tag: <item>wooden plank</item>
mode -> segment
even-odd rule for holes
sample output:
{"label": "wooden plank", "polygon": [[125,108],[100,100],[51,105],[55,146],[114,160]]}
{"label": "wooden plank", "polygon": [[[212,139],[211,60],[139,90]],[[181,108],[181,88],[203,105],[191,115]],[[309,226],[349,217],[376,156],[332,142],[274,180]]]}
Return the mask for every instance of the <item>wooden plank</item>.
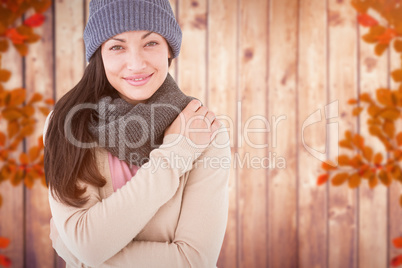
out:
{"label": "wooden plank", "polygon": [[[271,125],[271,131],[269,139],[271,158],[275,159],[275,165],[269,166],[268,195],[268,222],[269,226],[268,245],[269,249],[268,253],[269,267],[297,267],[297,181],[297,144],[296,124],[297,120],[295,105],[297,100],[296,95],[297,56],[298,10],[298,2],[291,0],[271,0],[270,5],[269,38],[269,118]],[[279,161],[283,159],[283,166]]]}
{"label": "wooden plank", "polygon": [[[227,127],[230,135],[232,148],[232,160],[237,152],[237,147],[235,142],[237,139],[235,128],[236,115],[237,71],[237,17],[238,9],[236,4],[231,0],[224,0],[218,1],[210,0],[208,3],[209,7],[208,18],[209,27],[208,32],[208,80],[207,84],[208,96],[207,102],[209,107]],[[237,267],[237,234],[238,230],[237,217],[237,192],[236,183],[237,173],[232,164],[229,185],[229,214],[227,227],[224,241],[218,263],[218,267]]]}
{"label": "wooden plank", "polygon": [[[388,260],[390,260],[398,255],[402,254],[400,249],[397,249],[393,246],[392,241],[394,239],[402,236],[402,209],[399,203],[400,196],[402,195],[402,186],[399,181],[393,180],[389,190],[389,219],[388,217],[389,225],[389,232],[388,243],[389,253]],[[390,49],[390,72],[401,68],[401,60],[400,53],[397,53],[392,46]],[[395,90],[399,88],[400,83],[397,83],[391,79],[390,88],[391,90]],[[396,133],[402,132],[402,125],[399,118],[396,124]]]}
{"label": "wooden plank", "polygon": [[[8,180],[0,184],[0,194],[3,199],[3,204],[0,208],[0,236],[10,239],[10,244],[6,249],[2,249],[1,253],[7,256],[11,259],[13,267],[23,267],[25,259],[20,257],[24,255],[24,224],[23,220],[24,206],[24,186],[21,184],[15,187],[10,184]],[[2,53],[2,68],[9,70],[12,73],[9,81],[3,84],[4,89],[9,90],[23,87],[22,57],[20,55],[9,42],[10,47],[6,53]],[[18,161],[18,156],[22,149],[22,145],[18,151],[11,156]],[[1,123],[1,127],[3,131],[6,129],[6,124]]]}
{"label": "wooden plank", "polygon": [[[46,187],[41,181],[37,180],[32,189],[27,190],[25,196],[25,204],[26,208],[25,221],[26,231],[25,244],[25,260],[29,267],[53,267],[54,249],[53,251],[51,240],[49,239],[50,229],[49,223],[51,216],[48,200],[48,191]],[[45,13],[46,21],[42,26],[34,31],[41,36],[41,40],[29,46],[29,52],[26,58],[25,74],[27,95],[29,99],[35,92],[41,93],[44,97],[44,99],[53,98],[53,58],[48,56],[53,54],[53,37],[52,32],[53,28],[52,21],[53,17],[51,8]],[[37,139],[42,135],[45,120],[45,116],[37,113],[35,116],[37,123],[34,133],[27,141],[28,148],[37,144]]]}
{"label": "wooden plank", "polygon": [[78,82],[82,76],[85,64],[84,45],[83,41],[84,19],[84,7],[85,3],[81,0],[71,0],[69,1],[58,0],[54,1],[55,9],[55,16],[56,30],[55,34],[56,70],[56,95],[58,99],[78,83]]}
{"label": "wooden plank", "polygon": [[327,267],[327,261],[327,186],[317,187],[316,179],[320,172],[319,168],[322,159],[317,158],[307,151],[308,147],[321,153],[326,152],[326,119],[316,122],[308,122],[317,111],[321,113],[321,118],[325,118],[324,107],[327,103],[327,49],[326,2],[319,0],[300,1],[299,26],[299,54],[298,77],[298,123],[299,137],[304,137],[304,141],[300,142],[298,157],[299,183],[298,188],[298,242],[299,248],[298,267]]}
{"label": "wooden plank", "polygon": [[[387,245],[388,245],[387,236],[387,188],[380,184],[372,190],[369,188],[368,183],[363,183],[359,188],[359,246],[358,261],[359,267],[375,268],[376,267],[386,267],[388,262]],[[359,37],[360,79],[359,84],[361,93],[366,92],[370,94],[375,98],[375,90],[381,87],[386,87],[388,82],[388,73],[387,69],[388,61],[385,53],[381,58],[375,55],[373,45],[365,43],[360,37],[367,32],[367,28],[359,26]],[[385,158],[386,153],[381,142],[369,134],[366,122],[368,117],[364,112],[360,117],[360,132],[366,139],[366,143],[370,145],[375,152],[381,152]]]}
{"label": "wooden plank", "polygon": [[[357,78],[357,53],[356,16],[355,11],[349,2],[342,2],[335,0],[330,0],[328,8],[329,60],[329,90],[330,102],[334,101],[338,101],[337,105],[339,114],[335,120],[338,125],[338,130],[339,138],[331,134],[330,159],[334,161],[339,154],[350,154],[350,150],[339,148],[339,139],[343,139],[345,130],[350,130],[355,133],[358,131],[357,126],[357,118],[352,116],[352,107],[346,103],[349,99],[358,97],[356,76]],[[329,242],[329,255],[328,257],[329,267],[357,267],[357,191],[350,189],[346,183],[339,187],[329,185],[329,220],[328,218],[329,232],[328,236]]]}
{"label": "wooden plank", "polygon": [[[266,120],[267,110],[267,89],[268,85],[266,77],[268,72],[267,60],[268,56],[268,19],[269,15],[268,8],[268,0],[240,0],[239,37],[239,95],[237,99],[239,103],[238,112],[240,116],[238,123],[240,134],[237,157],[234,161],[238,170],[239,180],[238,184],[239,224],[241,229],[239,233],[240,253],[239,267],[266,267],[268,263],[267,254],[268,250],[267,245],[267,171],[257,163],[267,156],[267,148],[263,146],[268,143],[267,136],[268,128]],[[245,128],[254,132],[246,133]],[[257,164],[252,163],[251,159],[255,159]],[[264,132],[256,132],[256,128]]]}
{"label": "wooden plank", "polygon": [[178,83],[183,92],[188,95],[193,96],[199,99],[203,102],[206,100],[205,94],[206,94],[206,36],[207,28],[207,0],[196,0],[190,1],[180,0],[178,3],[178,20],[183,33],[183,38],[181,50],[179,57],[177,78]]}

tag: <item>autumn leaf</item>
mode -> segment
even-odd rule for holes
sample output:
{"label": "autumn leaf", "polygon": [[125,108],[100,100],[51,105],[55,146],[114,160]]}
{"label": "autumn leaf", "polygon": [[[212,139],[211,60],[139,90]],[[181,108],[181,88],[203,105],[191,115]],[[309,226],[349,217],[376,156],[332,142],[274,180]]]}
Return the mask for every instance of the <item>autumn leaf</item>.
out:
{"label": "autumn leaf", "polygon": [[28,102],[28,104],[32,104],[36,102],[41,101],[43,97],[42,94],[35,92],[32,96]]}
{"label": "autumn leaf", "polygon": [[398,69],[392,72],[391,73],[392,79],[396,82],[402,82],[402,69]]}
{"label": "autumn leaf", "polygon": [[47,99],[46,98],[45,103],[49,105],[54,105],[54,103],[55,103],[53,99],[49,98],[50,99]]}
{"label": "autumn leaf", "polygon": [[395,29],[388,28],[385,32],[377,37],[379,44],[383,44],[388,46],[391,40],[397,36]]}
{"label": "autumn leaf", "polygon": [[11,72],[7,70],[3,69],[0,69],[0,82],[7,82],[11,76]]}
{"label": "autumn leaf", "polygon": [[10,92],[10,100],[8,104],[10,106],[18,106],[22,104],[25,100],[26,96],[26,90],[22,88],[20,89],[15,89]]}
{"label": "autumn leaf", "polygon": [[375,53],[377,56],[381,56],[385,51],[388,47],[388,44],[378,43],[375,47]]}
{"label": "autumn leaf", "polygon": [[45,107],[39,107],[40,112],[45,116],[47,116],[50,112],[49,108]]}
{"label": "autumn leaf", "polygon": [[360,94],[360,100],[364,102],[372,103],[373,101],[371,97],[368,93],[365,92],[365,93]]}
{"label": "autumn leaf", "polygon": [[360,25],[361,25],[365,27],[371,27],[377,25],[378,25],[378,21],[369,15],[365,13],[361,14],[359,14],[357,18]]}
{"label": "autumn leaf", "polygon": [[15,108],[5,108],[1,113],[5,120],[10,121],[12,121],[18,119],[23,116],[23,113],[19,110],[21,109]]}
{"label": "autumn leaf", "polygon": [[394,48],[396,51],[397,52],[402,52],[402,40],[395,40],[394,44]]}
{"label": "autumn leaf", "polygon": [[378,175],[378,176],[380,180],[385,186],[389,186],[391,184],[392,180],[392,179],[388,174],[386,171],[382,170],[381,170]]}
{"label": "autumn leaf", "polygon": [[29,163],[29,159],[27,154],[23,152],[22,152],[19,157],[20,163],[23,165],[27,165]]}
{"label": "autumn leaf", "polygon": [[24,42],[28,37],[19,33],[16,28],[11,28],[6,31],[6,36],[11,40],[13,44],[23,44]]}
{"label": "autumn leaf", "polygon": [[341,166],[345,166],[350,165],[350,158],[346,155],[339,155],[338,158],[338,164]]}
{"label": "autumn leaf", "polygon": [[332,179],[331,182],[333,186],[339,186],[341,185],[348,179],[349,175],[348,173],[340,173],[336,174]]}
{"label": "autumn leaf", "polygon": [[26,56],[28,52],[28,48],[27,45],[23,44],[14,44],[14,46],[21,56]]}
{"label": "autumn leaf", "polygon": [[352,98],[353,99],[349,99],[347,103],[351,105],[357,104],[358,102],[356,99]]}
{"label": "autumn leaf", "polygon": [[365,146],[363,150],[363,156],[367,161],[371,162],[373,154],[373,151],[371,147],[367,146]]}
{"label": "autumn leaf", "polygon": [[383,160],[383,157],[381,153],[376,153],[374,157],[374,161],[373,159],[374,164],[378,165],[382,165],[381,164]]}
{"label": "autumn leaf", "polygon": [[0,237],[0,249],[4,249],[7,248],[10,242],[10,241],[9,239],[4,237]]}
{"label": "autumn leaf", "polygon": [[360,149],[363,149],[364,147],[364,139],[361,135],[357,134],[355,134],[352,141],[355,146]]}
{"label": "autumn leaf", "polygon": [[9,138],[11,138],[15,136],[19,131],[20,130],[20,126],[17,121],[12,121],[8,123],[7,128],[7,133]]}
{"label": "autumn leaf", "polygon": [[388,109],[387,109],[381,112],[380,115],[382,117],[385,119],[393,121],[394,120],[398,119],[400,117],[400,113],[398,109],[392,108]]}
{"label": "autumn leaf", "polygon": [[397,145],[400,146],[402,146],[402,132],[399,132],[396,136]]}
{"label": "autumn leaf", "polygon": [[6,267],[6,268],[11,267],[12,261],[11,263],[11,259],[3,255],[0,255],[0,265]]}
{"label": "autumn leaf", "polygon": [[354,148],[351,141],[347,140],[341,140],[339,143],[340,147],[351,149],[353,150]]}
{"label": "autumn leaf", "polygon": [[392,139],[394,137],[395,131],[395,126],[393,121],[385,121],[384,124],[383,129],[385,133],[386,133],[388,137]]}
{"label": "autumn leaf", "polygon": [[8,47],[8,43],[7,39],[3,39],[1,40],[0,41],[0,52],[5,52],[7,51],[9,46]]}
{"label": "autumn leaf", "polygon": [[42,25],[45,20],[45,16],[39,13],[37,13],[27,18],[24,22],[24,24],[31,27],[37,27],[41,25]]}
{"label": "autumn leaf", "polygon": [[370,189],[371,189],[375,188],[378,183],[378,180],[376,176],[374,174],[373,176],[369,178],[369,185]]}
{"label": "autumn leaf", "polygon": [[334,170],[335,170],[338,168],[336,167],[337,165],[331,161],[325,161],[327,162],[322,162],[322,168],[327,171]]}
{"label": "autumn leaf", "polygon": [[360,107],[355,107],[352,112],[353,117],[354,116],[357,116],[362,112],[364,108]]}
{"label": "autumn leaf", "polygon": [[0,146],[2,146],[2,148],[5,144],[6,139],[6,135],[2,132],[0,132]]}
{"label": "autumn leaf", "polygon": [[317,185],[319,186],[326,183],[328,179],[329,175],[326,173],[319,175],[317,179]]}
{"label": "autumn leaf", "polygon": [[39,156],[40,152],[40,149],[36,146],[32,147],[31,147],[29,151],[29,160],[32,162],[36,160]]}
{"label": "autumn leaf", "polygon": [[393,258],[392,258],[391,262],[391,266],[396,267],[402,265],[402,255],[399,255],[397,256]]}
{"label": "autumn leaf", "polygon": [[395,105],[394,100],[393,100],[391,91],[388,89],[383,89],[381,88],[376,90],[376,95],[378,102],[386,106],[388,106],[392,107]]}
{"label": "autumn leaf", "polygon": [[37,14],[38,13],[43,13],[51,6],[52,2],[51,0],[44,0],[40,1],[34,1],[33,4],[32,4]]}
{"label": "autumn leaf", "polygon": [[381,108],[374,104],[372,104],[368,107],[367,111],[370,116],[375,117],[381,112]]}
{"label": "autumn leaf", "polygon": [[355,173],[351,175],[348,179],[348,184],[350,188],[355,188],[359,186],[361,181],[361,178],[358,173]]}
{"label": "autumn leaf", "polygon": [[368,2],[365,2],[353,0],[351,1],[351,5],[360,13],[366,13],[369,7],[369,6]]}

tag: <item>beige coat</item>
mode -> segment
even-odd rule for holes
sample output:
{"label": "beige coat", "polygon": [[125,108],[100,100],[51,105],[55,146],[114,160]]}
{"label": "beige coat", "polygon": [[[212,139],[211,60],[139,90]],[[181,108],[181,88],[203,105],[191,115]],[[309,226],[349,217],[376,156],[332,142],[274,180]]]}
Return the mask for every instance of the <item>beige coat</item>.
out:
{"label": "beige coat", "polygon": [[214,140],[205,150],[191,146],[189,140],[178,134],[172,134],[165,136],[162,146],[150,153],[150,161],[139,169],[136,174],[125,186],[113,193],[107,153],[104,149],[97,149],[97,161],[99,169],[108,182],[103,188],[85,185],[90,199],[84,207],[80,208],[71,207],[59,202],[49,193],[49,200],[53,218],[51,236],[53,246],[57,252],[67,263],[67,267],[204,267],[216,267],[226,228],[228,212],[228,184],[230,164],[230,150],[228,133],[222,127]]}

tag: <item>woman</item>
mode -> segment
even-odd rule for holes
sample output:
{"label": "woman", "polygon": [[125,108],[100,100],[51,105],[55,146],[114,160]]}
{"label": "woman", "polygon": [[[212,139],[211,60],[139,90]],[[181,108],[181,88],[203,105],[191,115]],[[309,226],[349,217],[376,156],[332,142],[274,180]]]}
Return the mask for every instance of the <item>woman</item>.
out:
{"label": "woman", "polygon": [[167,72],[172,59],[178,56],[181,42],[181,31],[175,19],[168,0],[91,0],[90,5],[90,16],[84,34],[87,59],[89,63],[80,82],[58,101],[52,114],[48,117],[45,129],[45,168],[52,216],[50,237],[57,252],[66,262],[69,267],[215,267],[222,244],[226,226],[228,209],[228,180],[230,156],[228,134],[212,113],[197,100],[184,95]]}

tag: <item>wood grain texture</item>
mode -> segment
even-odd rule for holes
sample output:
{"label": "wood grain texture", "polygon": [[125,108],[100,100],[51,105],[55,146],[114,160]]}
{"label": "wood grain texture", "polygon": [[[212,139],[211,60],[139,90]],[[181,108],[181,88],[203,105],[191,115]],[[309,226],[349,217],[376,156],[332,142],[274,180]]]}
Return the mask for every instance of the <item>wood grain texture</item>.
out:
{"label": "wood grain texture", "polygon": [[[209,25],[208,32],[208,66],[207,70],[208,78],[207,85],[208,97],[206,101],[208,108],[215,113],[218,118],[226,125],[229,133],[232,151],[232,161],[237,153],[237,147],[235,143],[237,136],[235,129],[236,117],[237,79],[237,59],[236,55],[237,47],[237,30],[238,16],[238,5],[231,0],[224,0],[218,1],[210,0],[208,3],[209,8],[208,13],[208,21]],[[237,205],[237,172],[232,166],[230,173],[229,190],[229,213],[227,227],[224,241],[218,263],[218,267],[237,267],[237,249],[238,231],[237,218],[238,214]]]}
{"label": "wood grain texture", "polygon": [[207,18],[207,0],[181,0],[177,2],[178,7],[176,17],[177,17],[183,34],[181,51],[179,57],[178,67],[176,77],[181,90],[186,94],[197,98],[203,102],[205,102],[206,98],[206,57],[207,50],[206,45],[206,39],[208,23]]}
{"label": "wood grain texture", "polygon": [[[379,185],[373,189],[369,188],[368,183],[363,183],[359,188],[359,227],[358,231],[359,241],[359,250],[358,261],[359,267],[375,268],[376,267],[387,267],[388,260],[387,247],[387,188],[382,185]],[[366,43],[359,38],[360,60],[360,79],[359,83],[360,91],[370,93],[374,98],[376,89],[380,87],[387,87],[389,73],[387,69],[388,61],[386,54],[381,57],[376,56],[374,52],[374,45]],[[375,152],[381,152],[385,160],[386,155],[385,150],[381,142],[369,134],[366,122],[368,117],[363,113],[360,117],[361,126],[360,133],[366,137],[366,143],[370,145]],[[359,26],[360,35],[366,34],[366,28]]]}
{"label": "wood grain texture", "polygon": [[[37,180],[32,189],[26,191],[25,198],[26,213],[25,218],[26,235],[25,242],[25,257],[27,267],[53,267],[53,257],[54,252],[51,241],[49,238],[50,230],[49,222],[51,217],[50,209],[48,201],[48,190],[41,181]],[[52,22],[53,16],[51,8],[44,14],[46,17],[46,23],[35,32],[41,36],[40,41],[30,45],[25,67],[27,96],[31,96],[36,92],[41,93],[45,99],[49,98],[53,98],[53,87],[54,83],[53,78],[53,27]],[[35,131],[33,136],[27,140],[27,144],[28,148],[37,144],[37,138],[42,135],[45,120],[45,116],[38,112],[35,116],[36,122],[37,120]]]}
{"label": "wood grain texture", "polygon": [[55,9],[55,24],[56,30],[55,34],[56,76],[56,98],[58,99],[78,83],[79,80],[82,76],[85,64],[85,60],[83,40],[84,20],[84,7],[85,3],[81,0],[71,0],[69,1],[58,0],[54,1]]}
{"label": "wood grain texture", "polygon": [[[298,168],[299,172],[298,197],[298,246],[299,254],[298,267],[327,267],[327,241],[328,237],[327,222],[327,186],[317,187],[316,182],[317,175],[322,172],[319,168],[322,162],[307,151],[307,146],[325,155],[326,149],[326,126],[324,108],[327,103],[327,32],[326,6],[324,1],[318,0],[300,1],[299,20],[299,54],[298,77],[298,121],[299,139],[304,134],[304,143],[300,142],[298,149]],[[321,115],[321,120],[314,122],[309,122],[309,117],[318,111]]]}
{"label": "wood grain texture", "polygon": [[[269,38],[269,93],[268,100],[269,114],[268,118],[271,126],[271,131],[268,136],[270,146],[268,152],[275,161],[275,165],[268,167],[268,223],[269,227],[268,244],[268,259],[269,267],[297,267],[297,261],[297,158],[297,136],[296,127],[297,115],[295,107],[297,92],[296,93],[297,59],[298,10],[298,1],[288,0],[271,0],[270,5]],[[284,165],[280,164],[283,158]]]}
{"label": "wood grain texture", "polygon": [[[268,0],[240,0],[239,47],[239,93],[238,100],[241,105],[238,109],[241,116],[238,122],[240,126],[241,135],[239,141],[238,156],[239,160],[235,160],[239,178],[239,193],[238,200],[240,235],[239,239],[240,247],[240,259],[239,267],[264,267],[268,266],[267,229],[267,171],[258,164],[252,166],[251,159],[261,160],[266,154],[266,150],[268,126],[266,125],[267,111],[267,79],[268,67],[267,63],[268,51],[267,45],[268,41],[267,35],[268,31]],[[251,129],[252,133],[246,133],[245,129]],[[255,128],[259,128],[262,132],[256,132]]]}
{"label": "wood grain texture", "polygon": [[[24,187],[22,183],[17,186],[12,186],[8,181],[0,183],[0,194],[3,200],[3,204],[0,208],[0,235],[10,239],[10,243],[7,248],[1,250],[1,254],[5,255],[11,259],[13,267],[23,267],[24,263],[24,251]],[[2,69],[8,69],[12,74],[10,80],[2,85],[8,90],[12,90],[23,86],[23,73],[22,58],[11,44],[7,52],[8,53],[2,53],[1,65]],[[22,144],[18,150],[10,156],[18,160],[19,153],[23,149]],[[6,131],[6,124],[2,123],[1,125],[2,131]]]}
{"label": "wood grain texture", "polygon": [[[350,151],[339,147],[339,139],[344,139],[344,131],[349,130],[356,134],[357,130],[357,118],[352,115],[352,107],[346,103],[349,99],[358,97],[357,86],[357,54],[356,13],[349,2],[341,2],[334,0],[329,0],[327,14],[328,18],[329,52],[329,94],[330,102],[337,101],[338,112],[336,118],[329,120],[338,123],[338,129],[339,138],[334,133],[330,133],[331,141],[329,151],[330,159],[335,161],[339,154],[350,154]],[[328,222],[329,228],[328,232],[329,246],[328,267],[334,268],[339,267],[357,267],[357,226],[358,222],[357,215],[358,208],[357,203],[357,189],[351,190],[346,183],[343,186],[337,187],[330,185],[329,190],[329,214]]]}

